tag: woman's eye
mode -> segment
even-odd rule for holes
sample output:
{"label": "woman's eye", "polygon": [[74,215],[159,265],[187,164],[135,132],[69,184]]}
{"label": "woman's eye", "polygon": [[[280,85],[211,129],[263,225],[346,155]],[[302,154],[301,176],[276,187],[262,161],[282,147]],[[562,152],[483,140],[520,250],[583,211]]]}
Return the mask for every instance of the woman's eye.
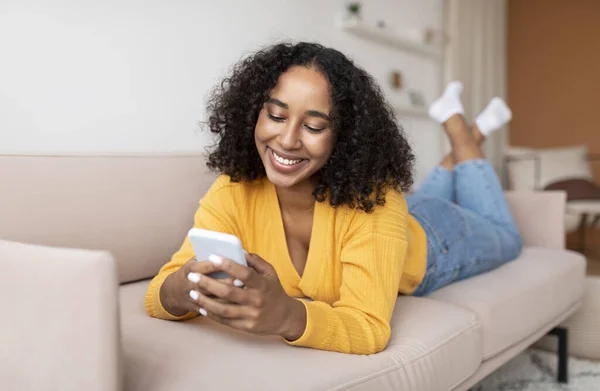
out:
{"label": "woman's eye", "polygon": [[305,125],[306,128],[309,132],[314,133],[318,133],[324,130],[324,128],[314,128],[307,125]]}
{"label": "woman's eye", "polygon": [[285,119],[286,118],[280,117],[275,116],[270,113],[268,115],[270,119],[276,122],[283,122]]}

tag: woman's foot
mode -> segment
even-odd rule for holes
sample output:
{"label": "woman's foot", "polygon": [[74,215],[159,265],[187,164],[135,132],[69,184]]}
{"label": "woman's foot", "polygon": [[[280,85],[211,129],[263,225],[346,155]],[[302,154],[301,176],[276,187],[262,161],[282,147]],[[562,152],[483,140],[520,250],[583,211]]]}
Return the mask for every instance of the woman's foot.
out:
{"label": "woman's foot", "polygon": [[[505,102],[501,98],[495,97],[490,101],[486,107],[477,117],[472,126],[472,134],[477,146],[481,146],[487,137],[495,131],[501,128],[511,120],[512,116],[512,112]],[[449,170],[453,169],[455,162],[452,154],[447,154],[440,163],[440,166]],[[449,119],[455,115],[453,114],[445,120],[451,120]],[[483,130],[479,125],[483,126]]]}
{"label": "woman's foot", "polygon": [[429,108],[429,116],[438,123],[442,124],[455,114],[463,114],[464,111],[460,96],[461,96],[463,89],[463,84],[459,81],[453,81],[448,84],[443,94],[438,99],[433,102]]}
{"label": "woman's foot", "polygon": [[473,127],[480,132],[483,137],[488,137],[493,132],[501,128],[509,122],[512,118],[512,112],[503,99],[498,97],[494,97],[476,118]]}

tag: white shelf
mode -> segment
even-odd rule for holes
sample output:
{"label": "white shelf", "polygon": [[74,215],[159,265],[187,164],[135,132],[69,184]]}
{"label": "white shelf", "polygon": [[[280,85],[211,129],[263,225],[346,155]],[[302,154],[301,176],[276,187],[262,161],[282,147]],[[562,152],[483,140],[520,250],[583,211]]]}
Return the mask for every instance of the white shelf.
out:
{"label": "white shelf", "polygon": [[400,105],[402,106],[395,106],[394,109],[396,113],[398,116],[411,117],[423,117],[427,118],[428,116],[428,112],[426,108],[424,107],[415,107],[404,105]]}
{"label": "white shelf", "polygon": [[403,36],[383,28],[372,26],[357,20],[340,20],[338,23],[341,30],[366,39],[391,46],[399,50],[404,50],[434,58],[441,58],[441,48],[433,45],[425,44]]}

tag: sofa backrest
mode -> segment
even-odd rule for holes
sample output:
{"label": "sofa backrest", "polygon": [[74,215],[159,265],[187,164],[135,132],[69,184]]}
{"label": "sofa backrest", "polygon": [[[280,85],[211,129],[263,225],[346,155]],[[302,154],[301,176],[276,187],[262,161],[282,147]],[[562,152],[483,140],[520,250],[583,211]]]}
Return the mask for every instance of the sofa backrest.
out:
{"label": "sofa backrest", "polygon": [[105,250],[110,251],[117,260],[120,283],[152,277],[180,246],[193,222],[193,217],[199,201],[217,176],[208,172],[202,155],[108,156],[22,156],[0,155],[0,238],[51,246]]}
{"label": "sofa backrest", "polygon": [[565,225],[566,199],[566,192],[562,191],[545,191],[541,192],[523,191],[508,191],[505,194],[513,216],[522,238],[525,245],[530,246],[558,249],[564,249],[566,244]]}
{"label": "sofa backrest", "polygon": [[[153,277],[180,246],[193,222],[193,217],[199,201],[217,177],[207,171],[203,156],[197,155],[106,156],[30,156],[0,155],[0,238],[11,240],[50,246],[111,251],[117,262],[120,283]],[[526,245],[564,249],[565,192],[507,192],[507,198]]]}

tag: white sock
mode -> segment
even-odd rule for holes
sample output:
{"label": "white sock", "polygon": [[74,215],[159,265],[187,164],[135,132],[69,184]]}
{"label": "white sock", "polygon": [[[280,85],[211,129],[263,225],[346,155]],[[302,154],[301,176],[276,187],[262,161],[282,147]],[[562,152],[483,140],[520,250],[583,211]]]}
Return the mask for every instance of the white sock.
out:
{"label": "white sock", "polygon": [[512,119],[512,112],[502,98],[494,97],[488,104],[480,114],[476,117],[475,122],[481,133],[487,137],[494,131],[501,128]]}
{"label": "white sock", "polygon": [[464,114],[464,111],[460,96],[463,90],[463,84],[459,81],[453,81],[448,84],[444,92],[437,100],[433,102],[429,108],[429,116],[438,123],[442,124],[448,120],[453,114]]}

